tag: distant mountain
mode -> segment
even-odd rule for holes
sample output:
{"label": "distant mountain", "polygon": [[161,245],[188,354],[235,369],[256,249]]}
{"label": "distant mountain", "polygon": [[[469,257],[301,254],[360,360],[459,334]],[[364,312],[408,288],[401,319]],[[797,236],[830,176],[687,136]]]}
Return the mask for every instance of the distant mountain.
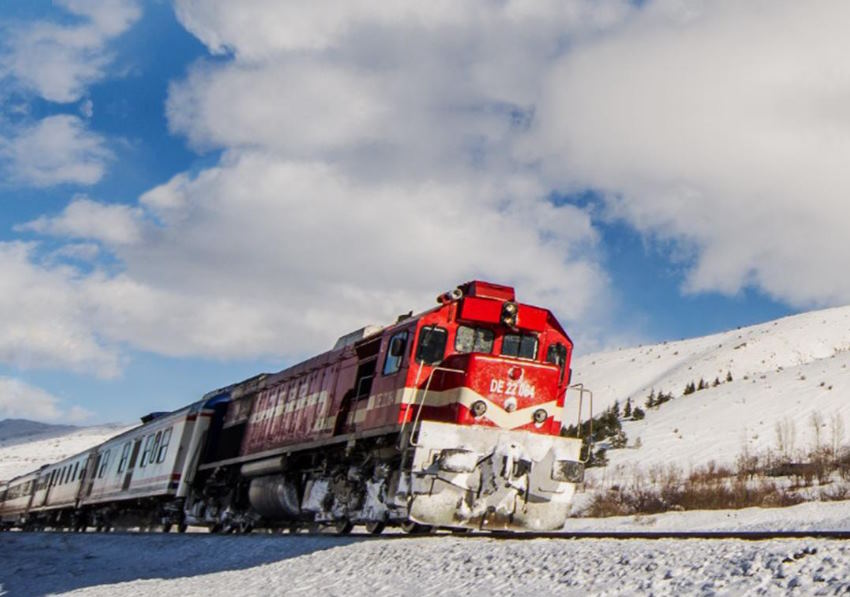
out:
{"label": "distant mountain", "polygon": [[23,419],[4,419],[0,421],[0,442],[11,440],[19,440],[23,438],[34,438],[36,437],[64,435],[79,428],[71,425],[57,425],[44,423]]}
{"label": "distant mountain", "polygon": [[89,449],[132,427],[131,425],[113,423],[89,427],[78,427],[67,425],[53,425],[18,419],[0,420],[0,480],[9,479],[36,469],[45,464],[58,461]]}

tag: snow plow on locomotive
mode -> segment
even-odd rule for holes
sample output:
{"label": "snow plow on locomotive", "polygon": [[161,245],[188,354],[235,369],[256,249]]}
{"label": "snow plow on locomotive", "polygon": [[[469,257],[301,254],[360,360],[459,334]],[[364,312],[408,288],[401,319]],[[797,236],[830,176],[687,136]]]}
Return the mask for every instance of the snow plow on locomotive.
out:
{"label": "snow plow on locomotive", "polygon": [[561,416],[569,383],[572,342],[550,311],[517,302],[511,288],[474,280],[438,297],[439,306],[418,315],[407,314],[385,328],[364,328],[341,338],[331,350],[275,374],[265,374],[208,394],[194,408],[205,421],[181,448],[179,485],[155,504],[156,513],[167,526],[204,525],[215,531],[272,527],[293,529],[326,526],[344,533],[360,523],[375,534],[388,525],[414,529],[552,530],[563,527],[576,486],[584,476],[580,439],[561,437]]}

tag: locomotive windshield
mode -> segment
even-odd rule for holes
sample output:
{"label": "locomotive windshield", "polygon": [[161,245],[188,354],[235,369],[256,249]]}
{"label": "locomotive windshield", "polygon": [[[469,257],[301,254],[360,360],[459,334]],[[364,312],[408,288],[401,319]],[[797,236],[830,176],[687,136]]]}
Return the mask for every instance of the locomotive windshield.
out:
{"label": "locomotive windshield", "polygon": [[501,354],[505,356],[509,356],[528,359],[535,359],[537,355],[538,341],[536,336],[529,334],[507,334],[503,337]]}
{"label": "locomotive windshield", "polygon": [[488,329],[477,327],[475,328],[461,325],[457,329],[455,343],[455,351],[458,353],[469,353],[473,352],[480,353],[489,353],[492,351],[494,336],[494,332]]}

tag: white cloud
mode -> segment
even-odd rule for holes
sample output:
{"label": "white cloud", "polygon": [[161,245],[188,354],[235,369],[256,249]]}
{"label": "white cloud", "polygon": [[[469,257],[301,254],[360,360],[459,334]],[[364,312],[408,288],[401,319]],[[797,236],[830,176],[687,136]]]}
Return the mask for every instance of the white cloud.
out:
{"label": "white cloud", "polygon": [[798,305],[850,302],[850,278],[840,275],[850,247],[844,224],[850,216],[850,172],[845,163],[850,151],[850,41],[842,28],[850,16],[850,5],[837,0],[802,4],[794,1],[752,2],[678,0],[653,3],[627,26],[568,53],[550,77],[526,156],[542,158],[551,180],[568,187],[592,186],[607,192],[610,211],[650,236],[678,241],[695,259],[685,289],[694,292],[716,290],[730,294],[752,284],[780,299]]}
{"label": "white cloud", "polygon": [[[414,44],[419,40],[405,35],[412,29],[421,39],[422,33],[436,36],[458,34],[471,42],[474,31],[489,33],[493,47],[500,45],[499,32],[528,34],[530,28],[537,27],[540,38],[552,38],[554,33],[569,34],[606,27],[619,20],[630,10],[628,2],[616,0],[508,0],[499,3],[481,0],[460,3],[450,0],[434,0],[426,3],[409,0],[386,2],[379,0],[299,0],[283,3],[272,0],[249,0],[235,5],[227,0],[176,0],[176,12],[182,23],[215,53],[234,52],[240,59],[256,60],[291,51],[320,51],[337,46],[364,33],[384,35],[388,32],[400,32]],[[469,50],[461,46],[455,50]]]}
{"label": "white cloud", "polygon": [[68,259],[83,262],[93,262],[101,253],[98,243],[86,242],[72,243],[64,244],[50,254],[49,259],[55,262],[61,259]]}
{"label": "white cloud", "polygon": [[57,4],[72,14],[81,18],[80,23],[60,24],[44,20],[3,24],[3,41],[0,45],[0,77],[5,77],[23,88],[31,91],[50,101],[66,103],[78,100],[83,96],[86,87],[102,78],[111,59],[107,49],[108,42],[128,29],[140,17],[140,10],[135,0],[60,0]]}
{"label": "white cloud", "polygon": [[139,242],[142,236],[142,210],[124,205],[98,203],[84,196],[78,196],[73,199],[60,215],[54,217],[43,216],[31,222],[15,227],[20,231],[31,231],[63,237],[97,240],[112,245],[133,244]]}
{"label": "white cloud", "polygon": [[24,369],[48,367],[95,373],[102,377],[113,377],[120,371],[120,362],[117,352],[107,347],[96,333],[96,315],[91,304],[84,301],[91,280],[85,280],[78,271],[69,267],[41,264],[36,261],[36,247],[31,243],[0,243],[0,318],[4,323],[0,330],[0,361]]}
{"label": "white cloud", "polygon": [[78,406],[73,406],[66,411],[62,407],[61,400],[46,391],[15,378],[5,377],[0,377],[0,419],[9,418],[24,418],[42,421],[80,423],[90,418],[93,414]]}
{"label": "white cloud", "polygon": [[91,185],[100,180],[104,174],[106,162],[113,156],[102,137],[88,130],[77,116],[58,115],[45,118],[34,124],[16,129],[9,139],[0,138],[0,166],[7,180],[15,183],[43,187],[66,183]]}
{"label": "white cloud", "polygon": [[[567,42],[621,21],[632,11],[625,1],[546,3],[386,3],[288,4],[255,2],[178,4],[180,18],[215,51],[232,48],[234,59],[196,65],[186,79],[171,86],[167,108],[171,127],[200,148],[224,148],[221,162],[194,175],[181,174],[142,196],[138,209],[76,199],[59,215],[49,215],[23,226],[30,232],[98,242],[115,257],[113,270],[60,269],[31,248],[21,257],[20,270],[62,285],[53,294],[78,310],[76,317],[60,318],[85,330],[89,351],[74,351],[87,365],[64,361],[67,367],[86,366],[105,375],[119,367],[124,350],[139,349],[167,355],[230,358],[265,356],[296,357],[330,347],[337,336],[369,322],[384,323],[411,308],[428,308],[436,294],[475,277],[516,284],[520,299],[552,307],[564,320],[598,321],[607,301],[607,278],[598,263],[597,238],[586,209],[552,203],[535,167],[514,157],[514,144],[532,120],[543,74]],[[25,301],[37,282],[14,291]],[[61,362],[63,351],[56,350],[44,362]]]}
{"label": "white cloud", "polygon": [[172,85],[168,102],[169,125],[199,148],[258,148],[289,158],[329,161],[366,180],[425,178],[467,178],[470,169],[515,170],[510,143],[530,122],[543,74],[565,43],[621,22],[633,9],[621,0],[548,2],[390,2],[265,2],[261,0],[236,4],[225,2],[177,2],[179,18],[214,51],[232,48],[235,60],[197,66],[186,80]]}

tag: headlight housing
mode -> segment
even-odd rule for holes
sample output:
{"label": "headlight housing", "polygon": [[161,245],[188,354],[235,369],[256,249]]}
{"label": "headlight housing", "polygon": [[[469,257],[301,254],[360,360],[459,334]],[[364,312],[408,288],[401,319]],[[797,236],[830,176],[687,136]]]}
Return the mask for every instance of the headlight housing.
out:
{"label": "headlight housing", "polygon": [[481,400],[476,400],[478,401],[473,402],[470,409],[474,417],[480,417],[484,415],[487,410],[487,406],[485,402]]}

